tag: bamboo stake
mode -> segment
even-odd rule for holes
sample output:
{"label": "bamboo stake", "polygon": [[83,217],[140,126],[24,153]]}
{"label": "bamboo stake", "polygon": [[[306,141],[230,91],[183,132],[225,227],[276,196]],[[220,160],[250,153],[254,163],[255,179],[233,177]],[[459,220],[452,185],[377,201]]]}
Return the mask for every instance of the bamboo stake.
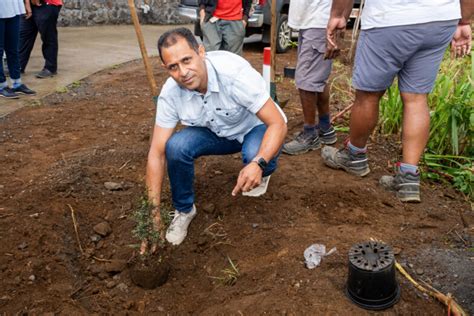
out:
{"label": "bamboo stake", "polygon": [[154,78],[152,68],[150,64],[142,32],[140,24],[136,10],[134,0],[128,0],[128,4],[129,6],[132,19],[136,33],[141,53],[145,68],[148,80],[151,90],[153,96],[158,96],[158,90],[156,82]]}
{"label": "bamboo stake", "polygon": [[448,316],[452,312],[453,315],[458,316],[467,316],[467,314],[455,300],[454,300],[450,294],[445,295],[432,287],[433,286],[427,285],[432,289],[426,289],[411,277],[405,269],[397,262],[394,263],[398,271],[408,279],[416,288],[422,292],[427,294],[435,298],[442,303],[447,306],[448,310]]}

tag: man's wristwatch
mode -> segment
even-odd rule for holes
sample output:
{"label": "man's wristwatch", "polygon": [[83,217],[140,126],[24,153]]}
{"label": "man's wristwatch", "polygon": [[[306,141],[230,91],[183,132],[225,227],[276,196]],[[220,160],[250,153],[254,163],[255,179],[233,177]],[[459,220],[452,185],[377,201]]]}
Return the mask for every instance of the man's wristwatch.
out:
{"label": "man's wristwatch", "polygon": [[268,164],[266,160],[262,157],[257,157],[259,156],[255,157],[252,161],[253,162],[257,163],[257,164],[262,170],[263,171],[265,170]]}

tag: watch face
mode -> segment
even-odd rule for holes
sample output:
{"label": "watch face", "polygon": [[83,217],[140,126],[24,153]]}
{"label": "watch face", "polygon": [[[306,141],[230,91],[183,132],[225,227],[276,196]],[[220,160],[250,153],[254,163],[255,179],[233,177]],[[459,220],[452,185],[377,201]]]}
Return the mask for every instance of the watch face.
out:
{"label": "watch face", "polygon": [[259,158],[258,161],[259,166],[263,169],[265,169],[267,165],[267,163],[264,158]]}

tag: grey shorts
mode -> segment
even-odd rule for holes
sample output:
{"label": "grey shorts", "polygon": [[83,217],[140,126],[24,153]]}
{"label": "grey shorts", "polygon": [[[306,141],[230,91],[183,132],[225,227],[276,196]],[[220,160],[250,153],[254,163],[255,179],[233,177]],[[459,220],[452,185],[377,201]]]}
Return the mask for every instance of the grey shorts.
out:
{"label": "grey shorts", "polygon": [[295,78],[296,88],[312,92],[322,92],[324,89],[330,75],[332,66],[332,60],[324,60],[324,55],[326,48],[326,29],[312,28],[299,31],[298,56]]}
{"label": "grey shorts", "polygon": [[392,83],[397,75],[400,92],[425,94],[431,92],[443,57],[446,49],[451,40],[456,29],[457,20],[452,20],[412,25],[378,28],[361,31],[357,46],[352,82],[355,89],[366,91],[385,91]]}

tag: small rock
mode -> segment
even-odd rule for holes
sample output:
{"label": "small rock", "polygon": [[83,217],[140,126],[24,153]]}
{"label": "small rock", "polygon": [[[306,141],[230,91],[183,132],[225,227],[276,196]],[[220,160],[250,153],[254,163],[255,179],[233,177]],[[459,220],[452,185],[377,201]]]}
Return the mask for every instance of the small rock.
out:
{"label": "small rock", "polygon": [[111,191],[121,190],[123,189],[123,185],[121,183],[113,182],[105,182],[104,185],[105,188]]}
{"label": "small rock", "polygon": [[420,268],[418,268],[417,270],[416,268],[416,273],[419,275],[423,275],[424,274],[424,270]]}
{"label": "small rock", "polygon": [[158,308],[157,308],[159,312],[164,312],[165,310],[162,306],[158,306]]}
{"label": "small rock", "polygon": [[109,290],[110,289],[116,286],[116,282],[114,281],[108,281],[106,282],[106,286]]}
{"label": "small rock", "polygon": [[28,215],[32,218],[38,218],[39,217],[39,213],[35,213]]}
{"label": "small rock", "polygon": [[294,287],[297,289],[301,288],[300,287],[300,283],[298,282],[294,284]]}
{"label": "small rock", "polygon": [[101,240],[101,237],[99,235],[95,234],[94,234],[90,236],[90,238],[93,242],[97,242]]}
{"label": "small rock", "polygon": [[130,300],[131,301],[128,301],[123,304],[123,308],[127,310],[128,310],[132,309],[135,305],[135,302]]}
{"label": "small rock", "polygon": [[126,261],[124,260],[111,260],[111,261],[106,263],[105,266],[105,271],[111,273],[118,273],[123,271],[126,267]]}
{"label": "small rock", "polygon": [[101,222],[93,227],[93,230],[98,234],[103,237],[105,237],[109,235],[112,231],[112,229],[108,222]]}
{"label": "small rock", "polygon": [[124,283],[119,283],[117,286],[117,288],[123,292],[126,292],[127,294],[128,290],[128,286]]}
{"label": "small rock", "polygon": [[215,210],[215,206],[214,204],[209,202],[210,203],[207,203],[202,206],[202,210],[207,213],[213,213]]}
{"label": "small rock", "polygon": [[35,275],[31,275],[27,278],[31,281],[35,281],[36,278]]}
{"label": "small rock", "polygon": [[259,224],[255,223],[253,223],[252,225],[253,226],[251,227],[255,229],[259,227]]}
{"label": "small rock", "polygon": [[414,265],[410,263],[408,264],[409,268],[413,269]]}
{"label": "small rock", "polygon": [[456,274],[453,275],[454,278],[458,278],[458,275]]}
{"label": "small rock", "polygon": [[28,247],[28,243],[24,242],[23,242],[17,246],[18,249],[23,250],[27,248]]}

